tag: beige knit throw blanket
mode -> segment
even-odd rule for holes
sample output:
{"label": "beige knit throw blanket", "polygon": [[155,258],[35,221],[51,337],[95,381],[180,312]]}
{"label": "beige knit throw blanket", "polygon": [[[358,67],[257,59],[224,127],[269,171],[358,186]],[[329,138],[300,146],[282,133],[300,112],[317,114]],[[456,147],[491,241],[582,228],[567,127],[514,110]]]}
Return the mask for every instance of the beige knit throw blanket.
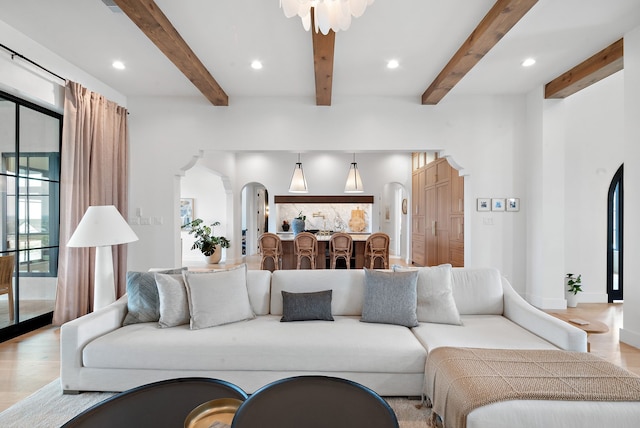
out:
{"label": "beige knit throw blanket", "polygon": [[640,377],[624,369],[590,354],[557,350],[525,350],[440,347],[430,352],[426,361],[425,394],[431,399],[433,406],[432,416],[442,418],[445,428],[465,428],[466,417],[473,409],[499,401],[516,400],[631,401],[640,401]]}

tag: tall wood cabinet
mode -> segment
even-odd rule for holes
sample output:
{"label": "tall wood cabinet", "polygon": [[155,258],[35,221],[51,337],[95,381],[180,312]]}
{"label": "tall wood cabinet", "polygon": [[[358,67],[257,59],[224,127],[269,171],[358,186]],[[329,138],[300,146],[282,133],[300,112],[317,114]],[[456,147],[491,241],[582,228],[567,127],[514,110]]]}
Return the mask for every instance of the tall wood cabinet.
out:
{"label": "tall wood cabinet", "polygon": [[[412,176],[412,260],[414,264],[422,266],[434,266],[445,263],[450,263],[458,268],[464,265],[464,188],[463,177],[458,176],[458,171],[451,167],[444,158],[435,160],[417,168],[415,161]],[[413,154],[417,156],[422,154]]]}

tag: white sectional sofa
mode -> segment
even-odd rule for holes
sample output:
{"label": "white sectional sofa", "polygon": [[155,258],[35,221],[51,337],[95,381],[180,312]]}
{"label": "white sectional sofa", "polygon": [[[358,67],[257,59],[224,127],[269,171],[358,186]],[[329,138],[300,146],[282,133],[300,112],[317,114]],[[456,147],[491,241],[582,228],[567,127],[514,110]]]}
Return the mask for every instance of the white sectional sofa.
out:
{"label": "white sectional sofa", "polygon": [[[428,351],[440,346],[459,346],[586,351],[586,336],[584,332],[535,308],[522,299],[496,270],[455,268],[451,271],[453,295],[463,325],[421,322],[414,328],[383,323],[361,322],[364,302],[365,274],[364,270],[269,271],[246,271],[246,283],[253,319],[193,330],[188,324],[161,329],[156,321],[122,326],[127,312],[127,296],[104,308],[63,325],[61,329],[61,383],[65,392],[90,391],[118,391],[169,378],[201,376],[223,379],[233,383],[249,393],[275,380],[291,376],[316,374],[346,378],[362,384],[385,396],[420,396],[423,392],[425,363]],[[332,289],[331,311],[334,321],[312,321],[280,322],[283,312],[282,291],[300,293],[320,291]]]}

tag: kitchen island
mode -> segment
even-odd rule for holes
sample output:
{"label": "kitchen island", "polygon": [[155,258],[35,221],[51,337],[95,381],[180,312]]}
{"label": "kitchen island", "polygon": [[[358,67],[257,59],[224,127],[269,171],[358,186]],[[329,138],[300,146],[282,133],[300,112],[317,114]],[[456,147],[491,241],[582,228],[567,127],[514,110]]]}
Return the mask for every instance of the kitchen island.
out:
{"label": "kitchen island", "polygon": [[[294,236],[292,232],[284,233],[279,232],[277,236],[281,237],[283,254],[282,259],[282,270],[297,269],[297,258],[294,251]],[[350,233],[353,240],[353,248],[351,260],[351,268],[362,269],[364,265],[364,261],[365,243],[370,234],[366,233]],[[329,248],[329,242],[330,236],[317,234],[318,246],[318,257],[316,261],[316,269],[326,269],[330,268]],[[309,268],[308,260],[304,260],[301,268]],[[343,261],[339,259],[337,268],[344,267]]]}

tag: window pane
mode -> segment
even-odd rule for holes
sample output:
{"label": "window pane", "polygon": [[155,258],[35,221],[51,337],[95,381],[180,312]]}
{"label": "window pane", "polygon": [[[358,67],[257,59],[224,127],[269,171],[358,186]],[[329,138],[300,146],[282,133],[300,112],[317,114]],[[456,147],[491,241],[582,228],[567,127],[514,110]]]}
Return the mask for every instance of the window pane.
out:
{"label": "window pane", "polygon": [[60,143],[60,131],[61,121],[56,118],[41,113],[24,106],[20,106],[20,153],[33,152],[58,152]]}
{"label": "window pane", "polygon": [[[16,115],[16,106],[14,102],[4,99],[0,97],[0,152],[5,153],[15,153],[16,139],[15,125]],[[15,159],[3,159],[3,163],[1,171],[5,173],[15,174]]]}

